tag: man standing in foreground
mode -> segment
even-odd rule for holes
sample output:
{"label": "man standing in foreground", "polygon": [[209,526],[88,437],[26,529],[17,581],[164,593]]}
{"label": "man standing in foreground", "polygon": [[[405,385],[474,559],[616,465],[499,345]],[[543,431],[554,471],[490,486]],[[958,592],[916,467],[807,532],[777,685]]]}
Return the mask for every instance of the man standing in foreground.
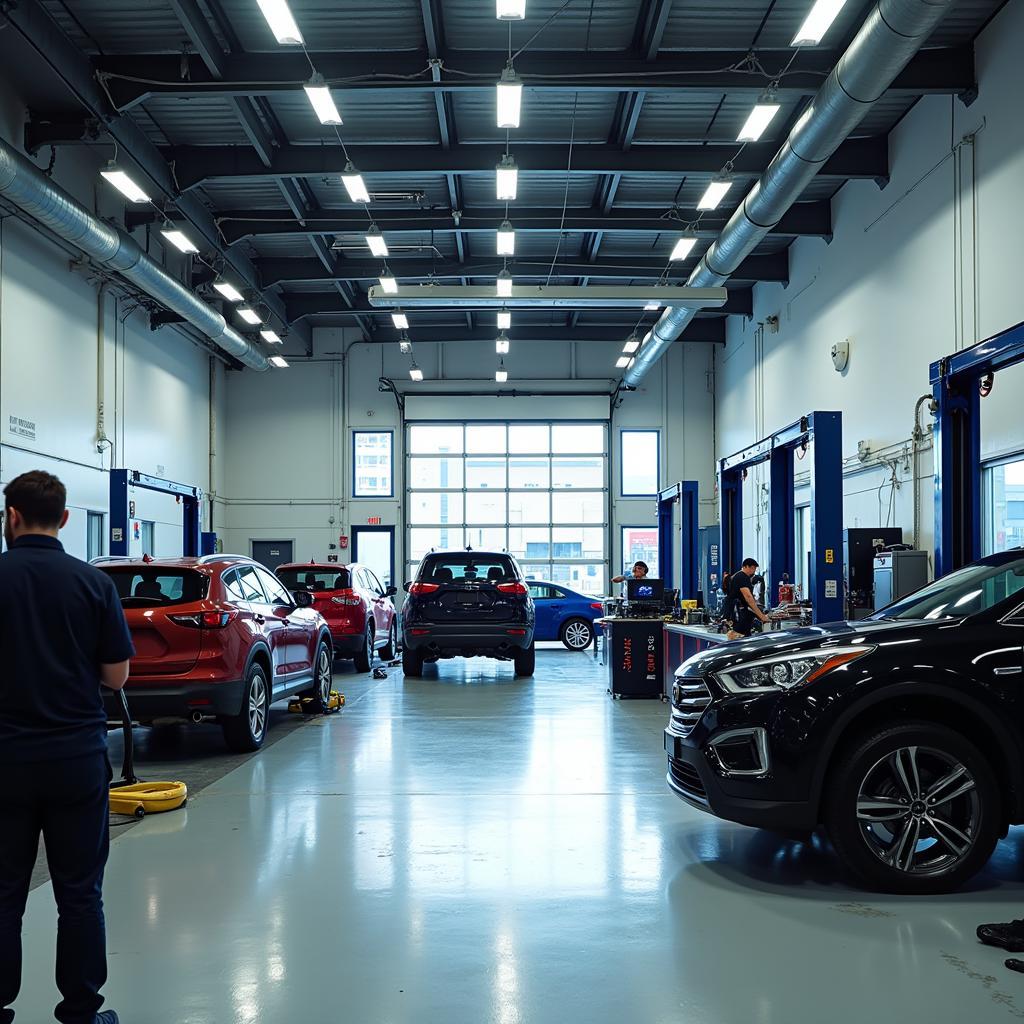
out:
{"label": "man standing in foreground", "polygon": [[18,477],[6,487],[4,533],[9,550],[0,557],[0,770],[4,779],[0,792],[0,1024],[11,1024],[22,971],[21,924],[42,833],[58,912],[56,983],[63,997],[54,1014],[62,1024],[118,1024],[114,1011],[100,1012],[107,973],[102,881],[109,848],[108,817],[110,771],[101,684],[116,690],[123,688],[134,651],[116,589],[104,573],[65,553],[57,537],[68,518],[65,487],[57,477],[38,470]]}

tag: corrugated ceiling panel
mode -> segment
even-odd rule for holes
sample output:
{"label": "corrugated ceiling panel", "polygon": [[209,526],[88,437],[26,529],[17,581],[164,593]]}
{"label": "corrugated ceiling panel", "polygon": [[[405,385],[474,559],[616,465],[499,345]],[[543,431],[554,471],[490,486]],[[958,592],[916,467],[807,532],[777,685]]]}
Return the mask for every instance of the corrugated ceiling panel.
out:
{"label": "corrugated ceiling panel", "polygon": [[[560,142],[568,145],[575,106],[575,128],[574,137],[577,142],[605,142],[611,130],[617,104],[617,95],[611,92],[579,93],[547,91],[525,88],[523,97],[521,127],[512,133],[512,142]],[[466,143],[490,143],[504,146],[506,131],[496,127],[496,104],[494,90],[489,89],[453,94],[453,108],[460,141]]]}
{"label": "corrugated ceiling panel", "polygon": [[226,180],[214,179],[205,183],[202,190],[209,199],[213,209],[218,210],[247,209],[260,209],[290,211],[286,204],[280,189],[273,179]]}
{"label": "corrugated ceiling panel", "polygon": [[[434,102],[430,96],[403,94],[400,100],[393,94],[379,91],[333,90],[334,99],[344,122],[339,131],[346,143],[368,143],[386,141],[392,144],[437,144],[440,138]],[[334,129],[320,124],[303,91],[299,89],[294,94],[276,95],[270,99],[271,106],[278,118],[286,137],[294,144],[338,144]]]}
{"label": "corrugated ceiling panel", "polygon": [[[440,208],[446,210],[450,208],[448,189],[443,176],[428,174],[414,180],[404,176],[398,177],[364,172],[363,176],[370,194],[383,193],[403,194],[423,193],[422,203],[414,200],[382,201],[374,203],[374,210],[413,210],[422,206]],[[331,176],[306,179],[321,206],[331,208],[354,208],[338,175]]]}
{"label": "corrugated ceiling panel", "polygon": [[[520,172],[517,204],[526,207],[547,207],[562,208],[565,193],[566,174],[546,174],[531,172]],[[494,175],[468,175],[463,177],[463,196],[467,207],[489,205],[496,205]],[[599,180],[599,175],[583,174],[571,174],[569,178],[568,205],[574,207],[589,208]]]}
{"label": "corrugated ceiling panel", "polygon": [[[187,100],[170,97],[153,97],[144,104],[145,115],[163,138],[171,145],[228,145],[235,144],[250,145],[249,140],[242,128],[236,113],[225,99],[213,97],[197,97]],[[145,126],[145,118],[139,118],[139,124]]]}
{"label": "corrugated ceiling panel", "polygon": [[[548,261],[554,256],[558,240],[558,231],[532,232],[519,231],[516,236],[516,253],[514,262],[522,259],[542,258]],[[469,234],[469,255],[475,259],[499,259],[496,255],[496,237],[494,233],[487,232]],[[565,232],[558,248],[560,258],[579,256],[586,234],[578,232]]]}
{"label": "corrugated ceiling panel", "polygon": [[[690,141],[735,142],[753,106],[753,97],[746,95],[723,95],[719,93],[652,93],[647,94],[642,107],[635,138],[635,143],[684,142]],[[799,100],[786,100],[763,137],[764,141],[781,140],[780,135],[792,117]]]}
{"label": "corrugated ceiling panel", "polygon": [[258,236],[249,240],[256,255],[260,257],[300,258],[314,256],[313,250],[309,241],[306,237],[302,236],[286,235],[288,236]]}
{"label": "corrugated ceiling panel", "polygon": [[85,52],[95,53],[99,50],[107,54],[146,52],[179,52],[188,37],[167,0],[76,0],[72,3],[44,0],[43,5],[63,31]]}

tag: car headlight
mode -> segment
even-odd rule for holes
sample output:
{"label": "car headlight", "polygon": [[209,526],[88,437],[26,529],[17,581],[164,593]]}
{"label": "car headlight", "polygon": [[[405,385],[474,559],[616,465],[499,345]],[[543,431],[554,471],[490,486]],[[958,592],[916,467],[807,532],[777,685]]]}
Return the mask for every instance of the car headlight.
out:
{"label": "car headlight", "polygon": [[714,674],[731,693],[763,692],[779,689],[787,690],[806,685],[833,669],[850,663],[874,650],[870,645],[809,651],[803,651],[767,658],[719,671]]}

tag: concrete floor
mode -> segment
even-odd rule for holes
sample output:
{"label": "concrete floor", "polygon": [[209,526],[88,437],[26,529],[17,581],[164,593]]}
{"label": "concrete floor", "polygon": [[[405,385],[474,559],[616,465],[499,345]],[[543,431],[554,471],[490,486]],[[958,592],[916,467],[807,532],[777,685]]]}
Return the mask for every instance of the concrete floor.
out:
{"label": "concrete floor", "polygon": [[[801,1021],[959,1024],[1024,1019],[1024,977],[1004,970],[1000,954],[975,943],[975,923],[1020,915],[1024,904],[1024,844],[1015,832],[970,890],[952,897],[910,900],[863,894],[845,882],[826,847],[802,847],[765,833],[718,822],[684,806],[665,787],[661,734],[667,708],[653,701],[610,701],[600,669],[587,655],[545,650],[534,681],[513,680],[510,666],[484,661],[448,663],[422,680],[339,675],[350,704],[341,714],[305,724],[201,791],[184,812],[151,818],[115,838],[106,885],[111,975],[107,995],[125,1024],[548,1024],[676,1024],[790,1024]],[[34,1023],[51,1019],[54,910],[48,885],[33,891],[26,919],[26,977],[17,1019]]]}

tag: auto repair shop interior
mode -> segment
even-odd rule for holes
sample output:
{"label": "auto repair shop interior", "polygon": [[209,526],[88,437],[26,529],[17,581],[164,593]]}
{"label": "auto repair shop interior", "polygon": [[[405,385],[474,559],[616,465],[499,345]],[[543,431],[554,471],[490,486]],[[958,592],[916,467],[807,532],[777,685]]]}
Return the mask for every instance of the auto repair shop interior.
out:
{"label": "auto repair shop interior", "polygon": [[[985,1024],[1024,1017],[1023,932],[975,929],[1017,917],[1024,894],[1024,310],[1016,239],[1024,235],[1024,4],[1019,0],[160,0],[19,0],[0,7],[0,484],[45,469],[68,487],[64,548],[113,578],[136,646],[125,703],[106,693],[114,782],[130,747],[137,778],[185,784],[165,806],[113,789],[105,899],[110,975],[103,996],[123,1021],[516,1024],[569,1021],[716,1024],[879,1020]],[[19,1022],[52,1020],[56,913],[41,850],[26,909]]]}

